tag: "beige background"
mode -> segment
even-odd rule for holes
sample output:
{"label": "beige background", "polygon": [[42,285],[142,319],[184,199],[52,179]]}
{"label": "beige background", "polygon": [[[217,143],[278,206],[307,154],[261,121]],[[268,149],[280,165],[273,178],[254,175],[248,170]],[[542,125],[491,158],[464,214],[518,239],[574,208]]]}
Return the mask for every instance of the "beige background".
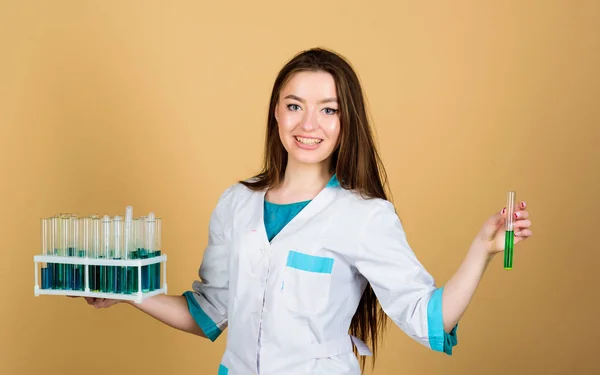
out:
{"label": "beige background", "polygon": [[284,2],[144,1],[5,1],[0,2],[0,157],[1,241],[0,374],[166,374],[216,374],[226,335],[214,344],[169,328],[125,305],[97,311],[77,299],[33,295],[32,257],[40,251],[39,218],[61,212],[120,214],[130,204],[139,215],[151,211],[164,218],[163,247],[169,258],[169,292],[180,294],[194,281],[206,240],[208,217],[220,193],[230,184],[257,171],[261,157],[268,96],[277,70],[297,51],[314,46],[330,47],[348,56],[363,80],[397,207],[415,252],[441,285],[452,276],[484,219],[504,205],[506,189],[516,189],[518,199],[527,199],[534,221],[534,237],[518,248],[513,272],[503,271],[500,257],[493,262],[461,324],[454,357],[428,351],[393,326],[388,331],[375,374],[599,374],[597,347],[599,334],[596,274],[599,264],[597,229],[599,206],[600,2],[594,1],[415,2],[403,1]]}

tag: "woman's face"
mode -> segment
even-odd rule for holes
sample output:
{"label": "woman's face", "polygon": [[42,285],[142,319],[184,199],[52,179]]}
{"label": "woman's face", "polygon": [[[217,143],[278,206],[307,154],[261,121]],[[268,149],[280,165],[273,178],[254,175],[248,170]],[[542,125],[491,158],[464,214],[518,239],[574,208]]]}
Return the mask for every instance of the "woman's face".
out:
{"label": "woman's face", "polygon": [[317,72],[298,72],[291,77],[281,91],[275,111],[275,115],[278,125],[280,139],[288,153],[288,162],[292,161],[305,164],[328,163],[330,157],[338,144],[340,130],[339,109],[336,92],[335,80],[329,73],[321,71]]}

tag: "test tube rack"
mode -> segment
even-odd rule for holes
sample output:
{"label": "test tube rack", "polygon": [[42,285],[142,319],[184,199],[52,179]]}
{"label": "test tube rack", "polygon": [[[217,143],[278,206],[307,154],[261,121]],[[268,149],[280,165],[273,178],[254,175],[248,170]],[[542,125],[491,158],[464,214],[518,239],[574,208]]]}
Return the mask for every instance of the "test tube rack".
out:
{"label": "test tube rack", "polygon": [[[166,269],[167,254],[156,257],[145,259],[117,260],[70,257],[50,256],[38,255],[34,256],[34,277],[35,281],[34,294],[36,297],[42,295],[59,295],[68,296],[91,297],[122,300],[129,300],[140,303],[147,298],[160,294],[167,294]],[[129,293],[113,293],[98,291],[92,291],[90,288],[90,268],[93,266],[110,266],[130,269],[135,266],[137,277],[137,283],[138,288],[135,292]],[[39,286],[40,263],[60,265],[81,265],[84,269],[84,290],[43,288]],[[163,284],[161,288],[146,292],[142,291],[142,272],[143,266],[155,265],[161,264]]]}
{"label": "test tube rack", "polygon": [[167,256],[161,252],[161,219],[154,216],[152,212],[145,216],[133,218],[133,207],[127,206],[125,216],[102,216],[94,215],[83,217],[73,214],[61,214],[41,219],[41,241],[42,253],[34,256],[34,295],[57,295],[129,300],[139,303],[148,298],[160,294],[167,294],[166,269]]}

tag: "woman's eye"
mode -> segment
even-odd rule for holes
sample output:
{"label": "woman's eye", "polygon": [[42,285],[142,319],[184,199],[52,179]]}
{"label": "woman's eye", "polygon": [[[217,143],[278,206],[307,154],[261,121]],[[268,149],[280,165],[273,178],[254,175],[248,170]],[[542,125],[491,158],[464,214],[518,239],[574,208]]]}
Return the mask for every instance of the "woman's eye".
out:
{"label": "woman's eye", "polygon": [[287,108],[292,111],[296,111],[300,109],[300,107],[298,105],[294,104],[289,104],[288,103]]}
{"label": "woman's eye", "polygon": [[329,108],[325,108],[324,110],[326,114],[331,115],[332,115],[338,112],[338,110],[336,109]]}

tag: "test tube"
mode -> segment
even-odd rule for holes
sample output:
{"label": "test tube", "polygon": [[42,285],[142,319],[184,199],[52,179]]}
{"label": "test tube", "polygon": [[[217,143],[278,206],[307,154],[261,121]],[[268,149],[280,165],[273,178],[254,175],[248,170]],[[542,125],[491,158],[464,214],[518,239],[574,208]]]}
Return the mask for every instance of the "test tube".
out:
{"label": "test tube", "polygon": [[[70,215],[69,228],[69,238],[68,257],[77,257],[77,250],[79,230],[78,226],[79,220],[76,214]],[[69,285],[69,289],[78,290],[80,289],[77,276],[78,272],[79,265],[75,264],[69,264],[67,272],[67,284]]]}
{"label": "test tube", "polygon": [[[122,259],[123,241],[123,218],[120,216],[115,216],[113,219],[113,227],[112,231],[113,245],[113,259],[118,260]],[[122,273],[121,267],[117,266],[112,266],[113,274],[112,285],[114,293],[122,293],[124,289],[122,279],[120,276]]]}
{"label": "test tube", "polygon": [[[145,230],[145,221],[146,217],[139,217],[135,219],[135,232],[136,242],[135,246],[136,248],[136,252],[135,259],[147,259],[147,249],[144,248]],[[142,266],[140,271],[138,267],[136,267],[135,275],[136,279],[136,290],[139,291],[141,287],[141,292],[147,292],[146,282],[147,278],[146,274],[147,266]],[[138,284],[140,279],[141,275],[141,284]]]}
{"label": "test tube", "polygon": [[[132,259],[133,249],[132,251],[133,239],[133,210],[131,206],[128,206],[126,209],[125,221],[124,226],[124,250],[122,256],[123,259]],[[133,293],[134,289],[134,281],[136,280],[134,277],[134,271],[135,267],[131,267],[123,267],[121,271],[121,282],[123,286],[123,293],[128,294]]]}
{"label": "test tube", "polygon": [[[102,219],[101,249],[100,258],[105,259],[111,259],[111,250],[110,252],[111,244],[111,218],[106,214]],[[100,291],[109,293],[112,292],[112,284],[110,279],[112,267],[108,266],[100,266]]]}
{"label": "test tube", "polygon": [[[59,234],[59,219],[56,215],[50,218],[50,232],[49,255],[57,256],[58,252],[59,240],[58,242]],[[49,272],[50,283],[49,287],[52,289],[58,289],[58,264],[54,263],[49,263],[48,265],[49,269],[48,274]]]}
{"label": "test tube", "polygon": [[[45,256],[49,255],[48,252],[48,237],[49,223],[49,219],[45,218],[41,218],[41,237],[42,255]],[[43,262],[41,266],[41,289],[49,289],[48,280],[49,282],[48,273],[48,263]]]}
{"label": "test tube", "polygon": [[[159,216],[156,220],[156,243],[155,241],[156,246],[154,252],[156,257],[161,256],[161,227],[162,221]],[[161,289],[161,263],[157,263],[155,266],[155,274],[154,279],[155,285],[155,289]]]}
{"label": "test tube", "polygon": [[[147,250],[148,258],[152,258],[155,256],[156,244],[155,246],[156,236],[156,222],[154,213],[151,211],[146,219],[146,234],[145,239],[146,243],[145,247]],[[146,270],[147,280],[146,284],[149,291],[153,291],[155,286],[155,280],[154,282],[155,272],[155,263],[147,266]]]}
{"label": "test tube", "polygon": [[[90,248],[91,250],[91,220],[88,216],[81,219],[79,227],[79,233],[78,256],[82,258],[88,257],[91,253]],[[89,268],[86,276],[85,265],[79,265],[79,271],[81,283],[81,290],[85,290],[90,288],[90,277],[91,273]]]}
{"label": "test tube", "polygon": [[[69,214],[61,214],[59,220],[59,230],[58,239],[59,243],[58,250],[58,255],[61,257],[67,257],[69,226]],[[60,263],[57,265],[58,269],[57,289],[68,289],[66,281],[66,264]]]}
{"label": "test tube", "polygon": [[[142,250],[140,255],[141,259],[146,259],[150,258],[151,250],[151,233],[150,222],[153,221],[154,216],[152,212],[148,216],[144,217],[141,221],[141,225],[143,229],[140,240]],[[150,267],[150,265],[142,266],[142,292],[150,292],[150,273],[149,271]]]}
{"label": "test tube", "polygon": [[[91,225],[91,258],[96,259],[100,258],[100,219],[97,215],[93,215],[90,217]],[[100,291],[100,266],[92,265],[90,268],[90,289],[95,292]]]}
{"label": "test tube", "polygon": [[507,199],[505,229],[505,235],[504,258],[504,269],[511,270],[513,265],[513,258],[514,236],[514,223],[515,203],[516,191],[508,191],[507,195]]}

